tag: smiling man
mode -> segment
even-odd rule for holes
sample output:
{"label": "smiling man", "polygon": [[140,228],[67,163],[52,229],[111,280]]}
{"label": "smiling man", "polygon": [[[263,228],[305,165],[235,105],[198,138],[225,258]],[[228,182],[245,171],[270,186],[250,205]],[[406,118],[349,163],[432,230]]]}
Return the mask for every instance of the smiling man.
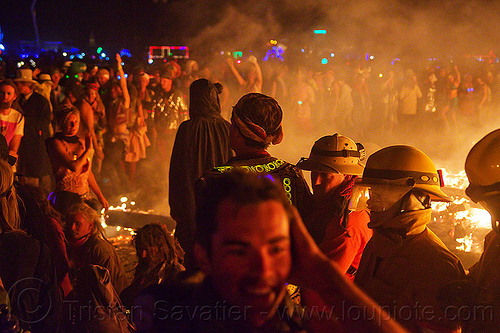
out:
{"label": "smiling man", "polygon": [[291,270],[291,255],[289,223],[290,206],[283,192],[266,179],[256,179],[252,188],[250,178],[242,176],[225,179],[209,189],[210,195],[204,197],[209,199],[202,203],[198,215],[198,243],[195,248],[195,254],[202,270],[210,279],[215,291],[230,303],[244,309],[249,323],[256,327],[267,325],[276,312],[279,305],[288,301],[285,284]]}
{"label": "smiling man", "polygon": [[[131,310],[138,332],[304,332],[311,331],[310,312],[305,313],[302,307],[293,304],[286,290],[287,281],[315,290],[329,307],[328,311],[336,314],[330,318],[321,318],[323,327],[319,331],[333,331],[341,324],[346,332],[402,332],[401,328],[375,304],[346,279],[338,268],[323,255],[306,230],[296,209],[290,204],[283,188],[268,176],[236,170],[208,179],[198,202],[196,218],[197,231],[194,252],[203,273],[187,277],[179,274],[176,280],[151,287],[137,298]],[[363,308],[367,316],[350,321],[348,313],[342,314],[343,309],[350,309],[355,306]],[[345,318],[342,323],[337,322],[335,318]]]}
{"label": "smiling man", "polygon": [[196,216],[197,233],[194,252],[204,277],[201,282],[169,286],[160,286],[159,290],[148,293],[157,300],[149,303],[155,306],[155,323],[138,322],[138,332],[148,332],[148,325],[154,326],[154,332],[170,331],[183,332],[218,332],[252,330],[275,332],[300,331],[302,326],[286,290],[286,283],[292,268],[292,255],[290,233],[290,219],[292,215],[292,208],[282,188],[267,177],[239,172],[229,172],[219,177],[215,177],[208,180],[203,192]]}

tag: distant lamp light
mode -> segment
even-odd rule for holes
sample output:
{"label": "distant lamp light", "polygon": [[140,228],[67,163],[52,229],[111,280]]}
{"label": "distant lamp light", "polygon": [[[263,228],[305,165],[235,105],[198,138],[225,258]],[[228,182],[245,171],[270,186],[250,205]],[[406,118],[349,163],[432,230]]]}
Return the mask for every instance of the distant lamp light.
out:
{"label": "distant lamp light", "polygon": [[369,57],[370,60],[373,60],[374,58],[373,54],[372,56]]}
{"label": "distant lamp light", "polygon": [[103,51],[101,54],[102,59],[103,58],[107,57],[106,56],[106,55]]}
{"label": "distant lamp light", "polygon": [[107,60],[109,60],[109,57],[104,58]]}
{"label": "distant lamp light", "polygon": [[86,55],[83,51],[81,54],[82,58],[83,57]]}
{"label": "distant lamp light", "polygon": [[383,76],[382,72],[381,74],[380,72],[379,77],[382,78]]}
{"label": "distant lamp light", "polygon": [[101,53],[103,49],[102,47],[98,47],[97,49],[97,53]]}
{"label": "distant lamp light", "polygon": [[148,59],[148,63],[151,64],[153,63],[153,59]]}
{"label": "distant lamp light", "polygon": [[331,53],[330,56],[333,57],[336,55],[333,53]]}
{"label": "distant lamp light", "polygon": [[303,54],[305,51],[305,49],[302,48],[301,51]]}
{"label": "distant lamp light", "polygon": [[316,29],[318,30],[314,30],[314,34],[320,35],[324,35],[328,32],[326,30],[322,29]]}
{"label": "distant lamp light", "polygon": [[0,43],[0,49],[1,51],[5,51],[5,49],[4,45]]}
{"label": "distant lamp light", "polygon": [[298,105],[302,105],[304,103],[302,101],[298,101]]}
{"label": "distant lamp light", "polygon": [[76,56],[72,55],[68,58],[73,59],[74,59],[74,57]]}
{"label": "distant lamp light", "polygon": [[65,57],[68,55],[67,52],[63,52],[62,55]]}
{"label": "distant lamp light", "polygon": [[327,58],[323,58],[321,61],[322,64],[324,65],[328,63],[328,59]]}

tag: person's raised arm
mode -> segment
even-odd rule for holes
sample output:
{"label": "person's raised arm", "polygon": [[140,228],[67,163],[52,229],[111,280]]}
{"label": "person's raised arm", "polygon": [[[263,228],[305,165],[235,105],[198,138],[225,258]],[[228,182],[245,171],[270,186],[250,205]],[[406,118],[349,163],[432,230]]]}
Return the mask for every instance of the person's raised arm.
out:
{"label": "person's raised arm", "polygon": [[228,57],[227,59],[226,57],[226,61],[233,74],[236,78],[241,86],[243,86],[247,83],[246,82],[235,67],[233,59]]}
{"label": "person's raised arm", "polygon": [[92,139],[92,143],[95,150],[96,155],[101,159],[105,158],[102,151],[98,145],[94,127],[94,110],[88,102],[82,102],[80,108],[79,108],[81,116],[81,126],[83,126],[90,135]]}
{"label": "person's raised arm", "polygon": [[257,78],[255,84],[259,92],[262,92],[263,78],[261,69],[259,65],[256,57],[252,55],[252,56],[249,57],[248,60],[250,63],[254,64],[256,71]]}
{"label": "person's raised arm", "polygon": [[127,80],[126,80],[122,65],[122,60],[120,54],[116,53],[117,67],[117,71],[120,78],[120,86],[122,90],[123,94],[124,102],[124,106],[126,109],[130,108],[130,95],[127,86]]}
{"label": "person's raised arm", "polygon": [[47,147],[47,150],[51,160],[54,159],[58,160],[66,167],[72,171],[78,173],[85,171],[84,167],[88,169],[91,156],[93,152],[93,147],[91,137],[88,133],[86,139],[86,147],[84,153],[80,156],[75,159],[73,155],[68,151],[61,140],[57,139],[51,139]]}
{"label": "person's raised arm", "polygon": [[[292,241],[293,263],[291,282],[299,286],[315,291],[333,310],[338,318],[344,318],[340,322],[345,328],[347,332],[380,332],[388,333],[407,332],[374,301],[345,277],[335,264],[329,261],[317,246],[303,223],[297,210],[293,206],[294,216],[291,221],[290,228]],[[349,318],[352,313],[357,318]],[[359,316],[360,312],[364,316]],[[350,311],[354,309],[358,311]]]}

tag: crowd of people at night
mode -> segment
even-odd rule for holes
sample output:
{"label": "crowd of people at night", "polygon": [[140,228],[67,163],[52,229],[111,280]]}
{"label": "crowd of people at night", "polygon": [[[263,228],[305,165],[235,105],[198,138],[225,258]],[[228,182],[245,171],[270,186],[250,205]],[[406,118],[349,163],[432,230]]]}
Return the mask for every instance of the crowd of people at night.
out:
{"label": "crowd of people at night", "polygon": [[[496,121],[500,103],[500,76],[495,61],[476,62],[469,60],[404,64],[398,60],[383,66],[363,60],[317,66],[293,65],[275,58],[264,62],[253,55],[246,57],[215,56],[209,59],[167,59],[153,63],[118,55],[111,61],[97,63],[88,59],[69,61],[49,53],[41,57],[37,66],[0,64],[0,329],[4,332],[358,332],[496,332],[500,321],[500,267],[497,258],[500,246],[500,130],[492,131],[474,145],[464,165],[470,184],[466,194],[491,213],[493,230],[486,236],[483,256],[473,267],[466,267],[427,226],[431,220],[431,202],[452,200],[444,190],[442,175],[426,152],[409,145],[393,144],[399,136],[454,136],[467,127],[480,132]],[[101,216],[121,196],[142,192],[145,208],[161,197],[177,227],[173,231],[158,223],[149,223],[135,230],[133,241],[138,261],[132,279],[128,279],[121,258],[104,233]],[[284,161],[278,146],[287,135],[310,145],[310,155],[297,161]],[[377,138],[383,147],[368,155],[363,143]],[[310,183],[303,174],[310,171]]]}

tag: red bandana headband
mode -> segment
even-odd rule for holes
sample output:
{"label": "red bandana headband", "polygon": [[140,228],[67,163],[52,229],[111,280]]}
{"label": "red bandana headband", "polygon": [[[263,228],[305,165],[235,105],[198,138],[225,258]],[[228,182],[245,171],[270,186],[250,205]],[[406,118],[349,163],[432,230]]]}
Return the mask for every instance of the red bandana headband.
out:
{"label": "red bandana headband", "polygon": [[[243,122],[234,111],[232,115],[232,120],[234,124],[240,131],[242,135],[257,142],[267,144],[271,143],[276,144],[280,143],[283,137],[281,129],[279,136],[272,135],[268,135],[264,129],[258,125],[247,119]],[[277,130],[281,127],[280,123]]]}

